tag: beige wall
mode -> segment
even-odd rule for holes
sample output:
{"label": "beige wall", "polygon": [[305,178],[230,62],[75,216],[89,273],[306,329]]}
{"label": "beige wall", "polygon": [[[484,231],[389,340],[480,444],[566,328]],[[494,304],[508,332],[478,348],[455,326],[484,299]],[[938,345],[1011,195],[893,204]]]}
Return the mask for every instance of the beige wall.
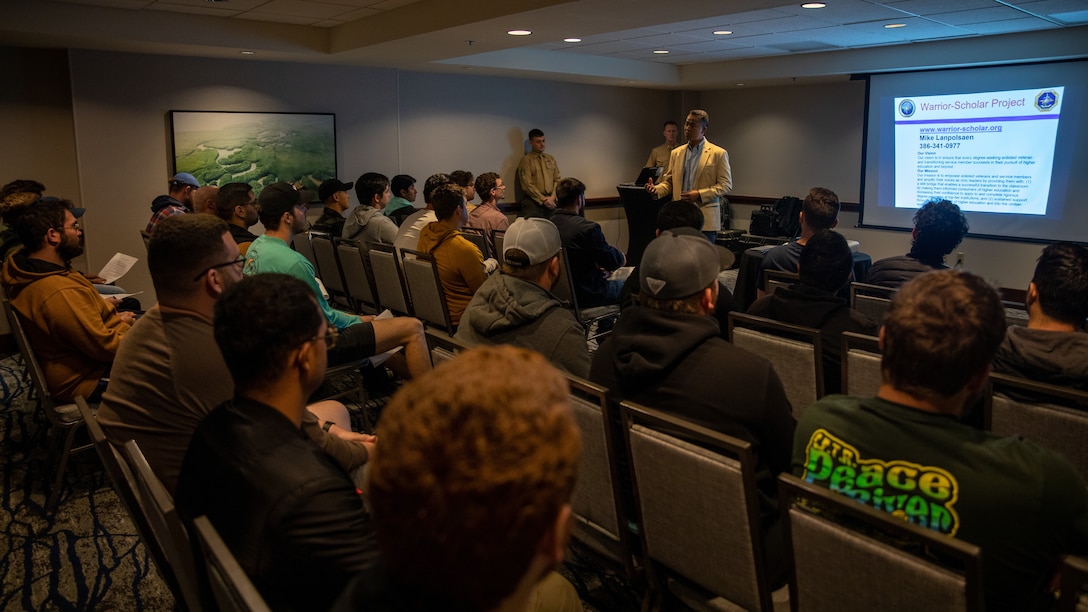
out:
{"label": "beige wall", "polygon": [[[649,149],[660,141],[660,123],[667,118],[681,119],[688,106],[706,107],[713,121],[708,137],[731,152],[736,194],[755,196],[803,195],[813,184],[831,187],[846,201],[858,201],[865,84],[850,82],[743,90],[670,92],[467,75],[412,73],[373,68],[140,55],[73,50],[69,52],[0,48],[0,59],[16,85],[0,93],[2,182],[16,178],[38,178],[55,194],[72,197],[86,207],[88,268],[96,270],[117,250],[143,258],[145,254],[138,233],[148,219],[150,199],[164,191],[170,168],[169,110],[221,110],[331,112],[337,115],[337,145],[340,177],[350,181],[364,171],[412,174],[422,181],[431,173],[462,168],[478,173],[497,169],[510,184],[529,128],[541,127],[563,173],[586,181],[590,198],[615,195],[614,184],[632,180]],[[962,245],[968,269],[1012,288],[1025,286],[1040,248],[1035,244],[969,239]],[[910,240],[906,233],[856,229],[857,214],[843,213],[839,229],[877,259],[906,252]],[[145,291],[144,303],[152,303],[154,293],[143,261],[121,283],[128,289]],[[625,243],[626,229],[613,210],[592,213],[620,245]],[[752,207],[734,206],[735,226],[744,227]]]}

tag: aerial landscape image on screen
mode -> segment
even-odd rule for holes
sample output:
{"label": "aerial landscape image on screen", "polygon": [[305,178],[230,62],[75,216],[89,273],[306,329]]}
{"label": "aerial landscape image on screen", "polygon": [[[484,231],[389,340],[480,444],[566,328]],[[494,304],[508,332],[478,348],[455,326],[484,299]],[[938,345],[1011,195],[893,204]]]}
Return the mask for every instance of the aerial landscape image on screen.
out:
{"label": "aerial landscape image on screen", "polygon": [[239,113],[225,112],[191,112],[173,111],[172,118],[176,172],[190,172],[203,184],[222,185],[233,182],[247,182],[258,193],[267,185],[280,181],[296,184],[302,188],[315,191],[322,181],[334,177],[336,168],[334,114]]}

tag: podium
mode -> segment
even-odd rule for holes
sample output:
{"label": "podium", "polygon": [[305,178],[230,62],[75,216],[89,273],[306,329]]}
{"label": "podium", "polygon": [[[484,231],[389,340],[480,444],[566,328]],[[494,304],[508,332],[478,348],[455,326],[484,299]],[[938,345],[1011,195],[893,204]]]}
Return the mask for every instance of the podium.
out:
{"label": "podium", "polygon": [[650,193],[646,192],[644,186],[633,184],[621,184],[616,187],[623,205],[628,224],[629,232],[628,249],[626,254],[628,266],[638,266],[646,246],[656,237],[656,225],[658,214],[662,206],[666,203],[666,199],[657,200]]}

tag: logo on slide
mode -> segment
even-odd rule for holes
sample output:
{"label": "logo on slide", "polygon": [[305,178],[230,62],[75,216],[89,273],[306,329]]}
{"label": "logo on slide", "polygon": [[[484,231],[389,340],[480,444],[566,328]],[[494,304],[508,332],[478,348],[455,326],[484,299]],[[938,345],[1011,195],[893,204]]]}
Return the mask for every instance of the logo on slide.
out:
{"label": "logo on slide", "polygon": [[1055,92],[1051,90],[1047,90],[1040,93],[1036,96],[1035,105],[1040,111],[1051,111],[1057,103],[1057,96]]}
{"label": "logo on slide", "polygon": [[901,115],[905,117],[911,117],[915,113],[916,109],[915,103],[909,99],[905,99],[900,102],[898,110]]}

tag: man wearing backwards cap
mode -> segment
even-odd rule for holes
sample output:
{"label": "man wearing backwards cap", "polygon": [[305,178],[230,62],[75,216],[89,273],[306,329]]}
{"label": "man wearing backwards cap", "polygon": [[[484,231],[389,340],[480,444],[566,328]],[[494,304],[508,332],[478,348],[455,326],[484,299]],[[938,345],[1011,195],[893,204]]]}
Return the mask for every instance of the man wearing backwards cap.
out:
{"label": "man wearing backwards cap", "polygon": [[175,175],[169,182],[169,193],[155,198],[151,205],[152,215],[144,231],[150,234],[158,222],[167,217],[192,212],[193,193],[200,188],[200,184],[192,174],[182,172]]}
{"label": "man wearing backwards cap", "polygon": [[337,237],[341,235],[345,221],[342,213],[350,207],[350,198],[348,191],[354,186],[353,182],[343,183],[335,177],[322,182],[318,190],[318,196],[324,205],[322,215],[313,225],[314,230],[325,232]]}
{"label": "man wearing backwards cap", "polygon": [[784,577],[781,534],[777,519],[775,477],[789,468],[793,434],[796,423],[784,390],[769,361],[736,347],[719,337],[719,324],[711,314],[718,296],[719,257],[713,244],[703,237],[662,232],[645,250],[640,266],[640,302],[623,310],[610,337],[600,347],[592,359],[589,379],[608,388],[613,399],[633,401],[674,414],[690,421],[752,443],[757,458],[756,479],[760,492],[769,576],[778,583]]}
{"label": "man wearing backwards cap", "polygon": [[260,222],[267,228],[265,234],[257,238],[247,250],[243,273],[248,276],[261,273],[274,272],[291,275],[307,283],[314,292],[316,300],[330,326],[338,330],[339,338],[328,356],[330,365],[334,365],[355,359],[363,359],[399,346],[404,346],[403,362],[399,355],[394,355],[387,363],[395,369],[404,364],[408,371],[397,374],[415,376],[430,370],[430,360],[422,325],[416,318],[400,317],[377,320],[373,317],[351,314],[332,308],[327,301],[317,283],[313,266],[305,257],[288,246],[295,234],[306,229],[305,205],[299,192],[286,182],[278,182],[264,188],[258,198]]}
{"label": "man wearing backwards cap", "polygon": [[556,366],[576,376],[588,376],[590,360],[583,329],[570,311],[564,308],[550,292],[559,275],[559,252],[561,244],[558,230],[551,221],[538,217],[518,218],[507,230],[504,237],[504,261],[500,275],[491,276],[479,288],[466,308],[455,338],[469,345],[509,344],[534,350],[541,353]]}

